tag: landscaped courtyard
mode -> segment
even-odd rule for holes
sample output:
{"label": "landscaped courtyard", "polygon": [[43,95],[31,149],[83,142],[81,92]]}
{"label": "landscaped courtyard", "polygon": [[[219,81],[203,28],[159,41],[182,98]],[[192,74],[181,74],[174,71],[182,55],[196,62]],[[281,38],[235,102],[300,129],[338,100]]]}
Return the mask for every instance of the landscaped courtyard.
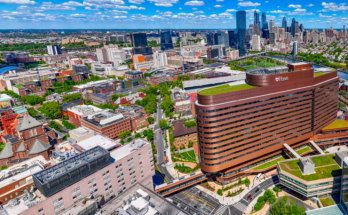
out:
{"label": "landscaped courtyard", "polygon": [[276,64],[267,62],[258,62],[257,65],[263,67],[272,67],[276,66]]}
{"label": "landscaped courtyard", "polygon": [[251,65],[242,66],[245,68],[248,69],[255,69],[259,68],[259,67],[252,65]]}

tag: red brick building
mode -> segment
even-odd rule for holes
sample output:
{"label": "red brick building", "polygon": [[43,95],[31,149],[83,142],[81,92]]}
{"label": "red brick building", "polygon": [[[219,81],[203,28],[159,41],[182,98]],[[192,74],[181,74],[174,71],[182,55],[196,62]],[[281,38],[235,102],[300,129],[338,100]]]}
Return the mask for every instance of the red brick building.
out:
{"label": "red brick building", "polygon": [[150,115],[145,112],[145,108],[141,106],[135,105],[134,105],[130,107],[124,106],[119,106],[119,108],[115,110],[115,112],[120,113],[121,113],[125,116],[129,116],[131,118],[131,122],[132,130],[140,129],[141,128],[145,126],[149,125],[149,123],[147,119]]}
{"label": "red brick building", "polygon": [[173,121],[173,130],[174,144],[176,148],[181,148],[179,147],[183,146],[187,147],[190,141],[195,142],[198,140],[197,137],[197,127],[195,126],[190,128],[186,128],[184,125],[184,120],[176,120],[178,121]]}
{"label": "red brick building", "polygon": [[102,109],[96,107],[91,105],[79,105],[77,106],[71,107],[67,109],[67,111],[69,118],[70,123],[76,126],[76,127],[80,127],[81,125],[81,120],[82,118],[95,113],[102,111]]}

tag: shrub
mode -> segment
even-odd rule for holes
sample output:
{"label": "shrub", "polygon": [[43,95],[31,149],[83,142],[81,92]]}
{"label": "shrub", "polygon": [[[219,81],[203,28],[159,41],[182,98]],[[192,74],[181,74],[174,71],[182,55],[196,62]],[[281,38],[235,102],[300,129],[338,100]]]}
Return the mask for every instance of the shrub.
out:
{"label": "shrub", "polygon": [[122,139],[121,138],[120,143],[123,145],[124,144],[124,140]]}
{"label": "shrub", "polygon": [[262,204],[263,202],[264,204],[264,197],[262,196],[260,196],[257,201],[258,202]]}
{"label": "shrub", "polygon": [[222,189],[218,189],[217,194],[221,196],[223,195]]}
{"label": "shrub", "polygon": [[133,140],[132,137],[128,137],[127,140],[127,142],[131,142]]}
{"label": "shrub", "polygon": [[258,202],[257,202],[254,207],[254,211],[258,211],[262,209],[262,204]]}
{"label": "shrub", "polygon": [[140,133],[136,133],[135,136],[135,138],[140,138],[141,137]]}

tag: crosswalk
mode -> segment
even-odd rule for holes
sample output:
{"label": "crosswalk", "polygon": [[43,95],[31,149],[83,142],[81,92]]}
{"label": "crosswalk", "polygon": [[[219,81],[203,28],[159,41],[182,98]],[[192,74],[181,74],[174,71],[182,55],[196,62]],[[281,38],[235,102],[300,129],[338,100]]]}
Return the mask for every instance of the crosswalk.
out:
{"label": "crosswalk", "polygon": [[239,210],[239,211],[244,212],[247,207],[248,206],[243,204],[239,202],[238,203],[233,205],[233,207],[234,207]]}
{"label": "crosswalk", "polygon": [[225,205],[221,205],[214,214],[215,215],[221,215],[227,210],[228,206],[227,205],[223,206]]}

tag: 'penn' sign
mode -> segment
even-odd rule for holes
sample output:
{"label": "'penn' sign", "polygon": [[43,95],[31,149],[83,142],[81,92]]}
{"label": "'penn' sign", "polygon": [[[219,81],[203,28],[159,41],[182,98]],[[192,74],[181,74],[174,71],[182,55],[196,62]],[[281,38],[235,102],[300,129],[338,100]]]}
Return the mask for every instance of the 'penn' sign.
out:
{"label": "'penn' sign", "polygon": [[286,81],[290,79],[288,77],[284,77],[278,76],[280,77],[276,77],[275,79],[277,82],[282,81]]}

